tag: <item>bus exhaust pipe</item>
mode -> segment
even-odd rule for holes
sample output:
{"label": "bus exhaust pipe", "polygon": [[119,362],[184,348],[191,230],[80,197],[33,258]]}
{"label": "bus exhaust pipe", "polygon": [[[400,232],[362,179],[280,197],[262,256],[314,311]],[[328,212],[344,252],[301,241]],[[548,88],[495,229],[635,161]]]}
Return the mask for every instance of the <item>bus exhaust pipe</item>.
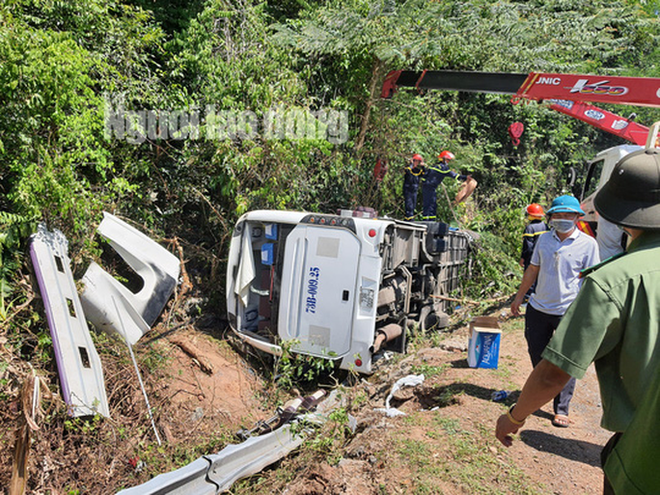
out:
{"label": "bus exhaust pipe", "polygon": [[399,324],[391,323],[381,328],[377,329],[377,335],[372,346],[371,345],[370,352],[373,354],[378,352],[381,348],[383,344],[391,341],[397,338],[402,335],[403,329]]}

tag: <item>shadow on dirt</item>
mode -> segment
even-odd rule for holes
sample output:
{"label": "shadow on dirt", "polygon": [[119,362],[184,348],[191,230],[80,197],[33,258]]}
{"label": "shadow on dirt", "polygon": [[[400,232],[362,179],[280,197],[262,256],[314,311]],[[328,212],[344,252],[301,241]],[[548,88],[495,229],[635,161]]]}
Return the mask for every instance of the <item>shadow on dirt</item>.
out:
{"label": "shadow on dirt", "polygon": [[548,433],[530,429],[520,431],[520,439],[527,445],[539,451],[550,453],[570,460],[584,463],[596,467],[600,467],[600,453],[602,449],[601,445],[579,440],[569,439],[562,438]]}
{"label": "shadow on dirt", "polygon": [[[478,385],[467,383],[456,383],[448,385],[429,388],[424,388],[416,392],[417,398],[423,408],[441,407],[440,408],[459,403],[459,397],[462,395],[468,395],[480,399],[490,401],[492,393],[497,390]],[[511,402],[512,405],[515,401],[515,397],[520,393],[516,392],[510,396],[503,403]]]}
{"label": "shadow on dirt", "polygon": [[466,358],[462,358],[460,359],[454,360],[449,363],[450,364],[452,368],[459,369],[465,369],[469,368]]}

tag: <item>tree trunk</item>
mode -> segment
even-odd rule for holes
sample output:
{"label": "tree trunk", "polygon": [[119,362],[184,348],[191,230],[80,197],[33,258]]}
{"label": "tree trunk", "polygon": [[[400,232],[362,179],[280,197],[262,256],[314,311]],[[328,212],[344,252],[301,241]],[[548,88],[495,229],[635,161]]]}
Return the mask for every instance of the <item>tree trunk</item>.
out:
{"label": "tree trunk", "polygon": [[371,79],[369,85],[369,96],[366,104],[364,113],[362,116],[360,129],[356,145],[356,150],[360,151],[364,144],[368,127],[371,109],[379,90],[378,84],[382,79],[382,72],[385,64],[380,60],[376,59],[373,66]]}

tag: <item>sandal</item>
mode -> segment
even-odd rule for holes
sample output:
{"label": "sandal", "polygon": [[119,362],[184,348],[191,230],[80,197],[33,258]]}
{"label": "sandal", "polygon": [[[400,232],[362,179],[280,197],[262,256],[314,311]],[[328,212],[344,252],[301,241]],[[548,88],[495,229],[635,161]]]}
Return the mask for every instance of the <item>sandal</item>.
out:
{"label": "sandal", "polygon": [[556,427],[559,427],[564,428],[569,427],[570,423],[568,416],[558,414],[556,415],[555,415],[552,421],[552,425]]}

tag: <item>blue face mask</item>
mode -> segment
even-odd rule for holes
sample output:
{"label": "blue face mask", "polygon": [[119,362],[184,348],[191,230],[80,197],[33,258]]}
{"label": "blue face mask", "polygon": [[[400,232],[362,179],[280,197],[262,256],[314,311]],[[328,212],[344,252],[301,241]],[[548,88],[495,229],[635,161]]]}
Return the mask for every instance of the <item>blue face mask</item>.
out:
{"label": "blue face mask", "polygon": [[575,228],[576,222],[575,220],[565,219],[552,219],[550,222],[551,227],[553,227],[558,233],[565,234],[571,232]]}

